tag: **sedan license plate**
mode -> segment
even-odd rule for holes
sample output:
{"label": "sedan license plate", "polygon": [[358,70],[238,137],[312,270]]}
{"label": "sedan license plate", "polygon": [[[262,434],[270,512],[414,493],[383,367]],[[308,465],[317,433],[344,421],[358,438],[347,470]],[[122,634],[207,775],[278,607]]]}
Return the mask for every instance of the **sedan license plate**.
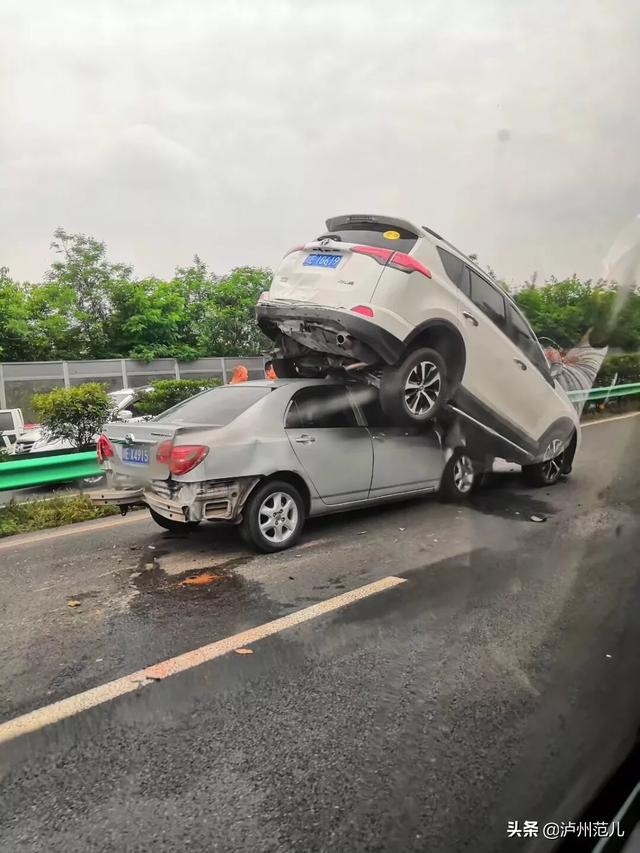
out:
{"label": "sedan license plate", "polygon": [[127,446],[123,447],[122,456],[122,462],[129,464],[149,465],[149,452],[146,447],[133,445],[135,446]]}
{"label": "sedan license plate", "polygon": [[304,260],[303,265],[321,267],[333,269],[337,268],[343,256],[339,254],[311,254]]}

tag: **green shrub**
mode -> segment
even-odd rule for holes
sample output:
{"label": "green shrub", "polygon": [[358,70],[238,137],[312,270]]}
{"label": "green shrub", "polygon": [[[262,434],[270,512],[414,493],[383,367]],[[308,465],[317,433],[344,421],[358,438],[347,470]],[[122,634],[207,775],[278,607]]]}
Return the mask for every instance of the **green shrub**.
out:
{"label": "green shrub", "polygon": [[602,387],[610,386],[617,372],[616,384],[627,384],[640,382],[640,353],[629,354],[610,356],[605,359],[600,370],[595,384]]}
{"label": "green shrub", "polygon": [[51,499],[18,504],[12,503],[6,506],[0,507],[0,538],[16,534],[24,533],[113,515],[118,512],[118,508],[106,506],[94,507],[87,496],[78,496],[68,497],[64,496]]}
{"label": "green shrub", "polygon": [[186,380],[157,380],[152,383],[153,390],[143,395],[136,405],[137,410],[142,414],[151,415],[157,415],[165,411],[178,403],[191,397],[206,389],[217,387],[221,384],[219,379],[210,379]]}
{"label": "green shrub", "polygon": [[90,444],[103,425],[112,416],[114,405],[108,394],[105,386],[98,383],[88,383],[74,388],[59,388],[44,394],[36,394],[33,398],[33,405],[40,423],[53,438],[65,439],[78,446]]}

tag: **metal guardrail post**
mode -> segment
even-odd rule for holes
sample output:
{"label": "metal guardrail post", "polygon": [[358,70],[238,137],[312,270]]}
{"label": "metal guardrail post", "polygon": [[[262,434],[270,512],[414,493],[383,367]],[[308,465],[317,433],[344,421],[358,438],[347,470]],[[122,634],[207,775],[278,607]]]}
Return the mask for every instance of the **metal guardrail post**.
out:
{"label": "metal guardrail post", "polygon": [[0,363],[0,408],[7,408],[5,388],[4,379],[4,371],[2,363]]}
{"label": "metal guardrail post", "polygon": [[69,366],[67,361],[62,361],[62,367],[64,386],[66,389],[70,388],[70,381]]}
{"label": "metal guardrail post", "polygon": [[221,364],[222,380],[223,384],[227,384],[227,379],[226,362],[224,357],[221,357]]}
{"label": "metal guardrail post", "polygon": [[120,365],[122,377],[123,389],[128,387],[128,379],[126,365],[126,359],[122,358],[120,361]]}

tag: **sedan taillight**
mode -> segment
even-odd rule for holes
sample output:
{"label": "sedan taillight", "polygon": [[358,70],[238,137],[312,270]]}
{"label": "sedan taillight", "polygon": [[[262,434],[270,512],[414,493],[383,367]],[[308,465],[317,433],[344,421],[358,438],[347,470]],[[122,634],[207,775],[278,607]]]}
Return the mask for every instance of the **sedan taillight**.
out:
{"label": "sedan taillight", "polygon": [[170,472],[174,475],[183,475],[194,469],[207,455],[209,451],[209,447],[202,445],[180,445],[174,446],[170,440],[162,443],[158,448],[156,454],[156,459],[159,463],[168,465]]}
{"label": "sedan taillight", "polygon": [[96,450],[99,463],[114,456],[114,449],[110,441],[106,435],[103,434],[98,438]]}

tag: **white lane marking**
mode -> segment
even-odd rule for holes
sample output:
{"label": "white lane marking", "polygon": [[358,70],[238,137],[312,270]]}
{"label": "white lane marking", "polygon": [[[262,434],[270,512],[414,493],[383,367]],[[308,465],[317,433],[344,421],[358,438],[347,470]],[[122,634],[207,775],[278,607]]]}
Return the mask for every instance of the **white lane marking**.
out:
{"label": "white lane marking", "polygon": [[40,542],[86,532],[97,531],[124,524],[146,520],[150,522],[150,516],[143,511],[136,512],[130,517],[104,521],[89,525],[77,524],[68,525],[61,529],[51,528],[35,534],[26,534],[22,536],[11,536],[0,542],[0,550],[15,548]]}
{"label": "white lane marking", "polygon": [[630,418],[640,416],[640,412],[633,412],[617,416],[614,416],[593,421],[586,422],[581,424],[582,429],[589,426],[600,425]]}
{"label": "white lane marking", "polygon": [[405,579],[393,576],[389,576],[253,628],[171,658],[128,675],[38,709],[8,721],[0,725],[0,744],[68,718],[118,697],[150,685],[157,681],[187,670],[270,636],[306,622],[355,602],[405,583]]}

